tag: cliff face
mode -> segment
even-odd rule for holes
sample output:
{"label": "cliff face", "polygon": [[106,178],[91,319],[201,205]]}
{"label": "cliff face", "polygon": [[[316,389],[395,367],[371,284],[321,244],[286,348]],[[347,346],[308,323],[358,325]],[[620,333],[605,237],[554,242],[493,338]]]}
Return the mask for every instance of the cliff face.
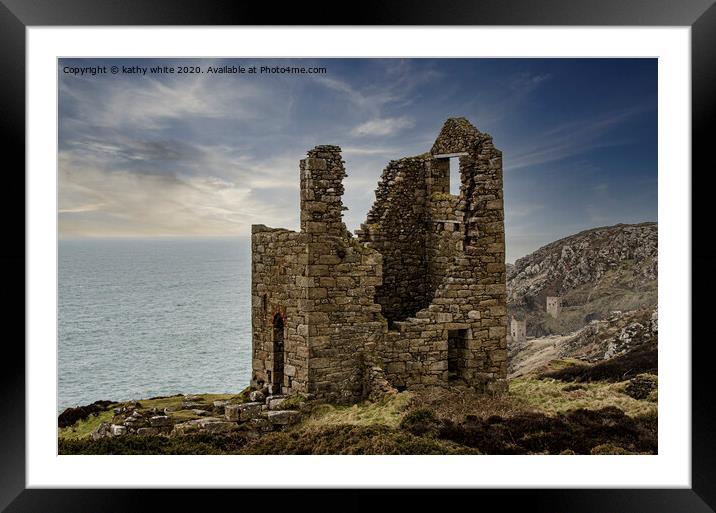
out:
{"label": "cliff face", "polygon": [[[588,230],[553,242],[518,260],[507,269],[508,314],[527,319],[527,333],[531,336],[568,333],[579,329],[591,321],[607,318],[613,310],[630,310],[657,305],[657,223],[644,223],[635,225],[622,224]],[[559,296],[562,300],[562,313],[556,318],[545,314],[546,296]]]}

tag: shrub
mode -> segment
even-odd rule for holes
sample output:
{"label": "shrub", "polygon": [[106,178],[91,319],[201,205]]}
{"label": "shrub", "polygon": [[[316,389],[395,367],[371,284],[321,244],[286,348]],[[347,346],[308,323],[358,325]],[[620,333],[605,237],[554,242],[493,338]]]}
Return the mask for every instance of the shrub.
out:
{"label": "shrub", "polygon": [[405,430],[417,436],[437,433],[439,426],[439,422],[435,413],[432,409],[424,407],[417,408],[405,414],[400,423],[400,428]]}
{"label": "shrub", "polygon": [[113,401],[100,400],[89,405],[66,409],[58,416],[58,428],[64,428],[74,425],[77,421],[87,419],[90,415],[99,413],[107,410],[109,406],[115,404]]}
{"label": "shrub", "polygon": [[650,345],[638,348],[624,355],[591,365],[573,365],[557,370],[541,374],[539,378],[551,378],[563,381],[574,382],[608,381],[613,382],[624,381],[642,373],[658,374],[658,354],[656,346]]}

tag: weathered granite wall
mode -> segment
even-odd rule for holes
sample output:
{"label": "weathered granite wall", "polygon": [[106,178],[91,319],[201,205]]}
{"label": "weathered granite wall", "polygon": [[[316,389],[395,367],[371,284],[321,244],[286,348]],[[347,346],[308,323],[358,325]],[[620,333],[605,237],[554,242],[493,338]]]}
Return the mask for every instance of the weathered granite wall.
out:
{"label": "weathered granite wall", "polygon": [[[307,260],[304,296],[300,303],[304,319],[301,329],[307,336],[309,351],[309,392],[339,402],[355,402],[368,393],[364,387],[365,364],[362,353],[366,347],[370,348],[388,326],[380,314],[380,306],[374,302],[377,287],[381,282],[382,267],[380,253],[363,246],[350,236],[342,222],[342,182],[345,172],[339,148],[335,146],[317,146],[301,164],[302,221],[307,239]],[[311,217],[303,224],[307,211]]]}
{"label": "weathered granite wall", "polygon": [[383,258],[383,283],[377,287],[375,300],[382,306],[382,313],[389,322],[405,319],[426,306],[432,297],[432,292],[427,288],[426,247],[428,235],[426,221],[426,162],[428,155],[392,160],[384,170],[376,192],[376,200],[359,232],[360,240],[379,252]]}
{"label": "weathered granite wall", "polygon": [[[304,234],[282,229],[274,229],[255,224],[252,228],[252,330],[253,334],[252,351],[252,385],[262,389],[264,384],[277,384],[275,393],[306,391],[308,379],[308,348],[305,334],[299,328],[303,317],[300,306],[307,260],[306,249],[306,238]],[[284,326],[283,361],[278,362],[274,353],[274,322],[279,315]],[[278,376],[280,382],[275,381],[277,368],[283,363],[283,376]]]}
{"label": "weathered granite wall", "polygon": [[431,298],[438,287],[447,276],[454,259],[463,249],[464,234],[462,228],[462,212],[458,209],[459,197],[447,193],[435,192],[430,195],[428,206],[429,217],[428,236],[426,241],[427,281],[427,287],[431,292]]}
{"label": "weathered granite wall", "polygon": [[[424,291],[428,300],[426,306],[392,324],[393,329],[382,338],[378,353],[383,360],[386,378],[397,387],[446,382],[457,380],[482,388],[500,388],[506,373],[506,343],[507,327],[504,252],[504,227],[501,152],[494,148],[491,137],[478,131],[464,117],[447,120],[428,156],[422,156],[423,184],[417,177],[408,183],[425,191],[425,216],[411,220],[410,228],[424,234]],[[360,239],[385,254],[397,251],[394,237],[377,238],[376,234],[395,233],[396,225],[405,232],[407,228],[403,209],[395,209],[391,197],[422,197],[407,190],[406,180],[381,180],[376,193],[376,203],[370,213],[392,211],[393,215],[371,216],[358,234]],[[449,195],[449,158],[460,157],[461,184],[459,197]]]}

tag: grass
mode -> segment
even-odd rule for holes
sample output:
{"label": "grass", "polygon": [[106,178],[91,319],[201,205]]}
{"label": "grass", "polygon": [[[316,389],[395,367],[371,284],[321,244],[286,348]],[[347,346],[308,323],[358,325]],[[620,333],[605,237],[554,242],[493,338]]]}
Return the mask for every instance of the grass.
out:
{"label": "grass", "polygon": [[114,415],[111,409],[95,414],[91,414],[88,418],[77,421],[74,425],[63,428],[58,428],[58,437],[61,439],[75,439],[88,438],[93,431],[103,422],[110,422]]}
{"label": "grass", "polygon": [[402,392],[389,397],[383,401],[372,403],[366,402],[349,406],[336,406],[328,404],[322,404],[315,406],[309,417],[299,426],[308,428],[321,426],[352,425],[359,426],[380,425],[394,428],[398,426],[405,412],[411,403],[413,396],[412,392]]}
{"label": "grass", "polygon": [[565,382],[550,378],[538,379],[533,375],[528,375],[511,380],[509,390],[509,396],[527,407],[549,414],[556,414],[575,409],[582,408],[595,410],[609,406],[615,406],[630,416],[657,415],[657,406],[656,402],[633,399],[624,393],[625,386],[629,382],[596,382],[580,383],[580,388],[574,389],[574,384]]}
{"label": "grass", "polygon": [[[434,387],[387,396],[383,401],[346,406],[337,406],[321,403],[310,405],[304,411],[307,417],[295,426],[253,438],[244,430],[228,433],[198,433],[180,437],[132,435],[92,440],[87,436],[103,421],[111,421],[111,408],[59,432],[59,454],[652,454],[657,452],[657,405],[653,397],[637,401],[624,393],[628,381],[567,382],[530,374],[511,380],[509,394],[494,396],[482,394],[468,388],[454,387]],[[187,397],[173,396],[140,401],[142,409],[180,406]],[[245,400],[245,394],[204,394],[190,400],[211,407],[214,400]],[[552,369],[572,368],[574,361],[553,362]],[[304,399],[299,396],[290,399],[292,407],[300,406]],[[170,413],[177,418],[193,414],[186,410]]]}

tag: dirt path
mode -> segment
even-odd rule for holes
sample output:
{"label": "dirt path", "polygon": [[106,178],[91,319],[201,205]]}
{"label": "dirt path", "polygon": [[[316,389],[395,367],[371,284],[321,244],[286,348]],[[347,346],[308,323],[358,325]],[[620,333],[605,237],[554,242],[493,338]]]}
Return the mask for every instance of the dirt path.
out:
{"label": "dirt path", "polygon": [[529,339],[518,348],[513,351],[511,351],[513,355],[510,361],[508,377],[511,378],[526,374],[548,364],[550,361],[558,358],[560,346],[574,334],[559,336],[558,335]]}

